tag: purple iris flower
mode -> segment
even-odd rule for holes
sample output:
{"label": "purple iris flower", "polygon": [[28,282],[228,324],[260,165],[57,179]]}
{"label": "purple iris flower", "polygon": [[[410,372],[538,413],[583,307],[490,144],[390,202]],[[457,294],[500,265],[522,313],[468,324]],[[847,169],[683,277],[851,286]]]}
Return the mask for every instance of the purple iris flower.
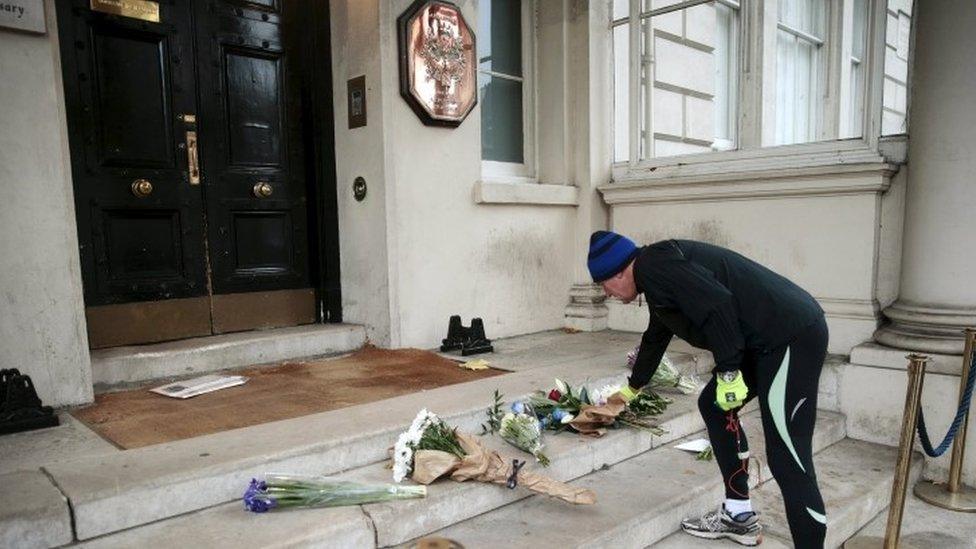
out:
{"label": "purple iris flower", "polygon": [[259,513],[264,513],[277,506],[277,502],[267,494],[267,486],[266,482],[252,479],[243,497],[245,509],[252,512]]}

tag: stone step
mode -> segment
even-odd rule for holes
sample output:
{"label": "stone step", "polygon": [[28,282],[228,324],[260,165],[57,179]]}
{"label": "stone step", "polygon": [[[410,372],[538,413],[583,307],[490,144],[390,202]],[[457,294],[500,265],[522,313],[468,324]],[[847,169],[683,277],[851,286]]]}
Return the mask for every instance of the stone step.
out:
{"label": "stone step", "polygon": [[238,500],[249,478],[269,472],[287,472],[297,474],[334,474],[385,460],[396,436],[406,428],[420,409],[437,402],[436,413],[467,432],[476,432],[495,388],[508,396],[523,395],[533,388],[548,387],[557,376],[571,382],[595,385],[624,380],[625,371],[619,366],[619,351],[614,362],[605,355],[434,389],[377,402],[170,443],[46,465],[45,470],[70,503],[75,525],[75,539],[84,540]]}
{"label": "stone step", "polygon": [[[330,545],[340,547],[360,547],[355,541],[364,535],[360,519],[367,518],[370,547],[395,545],[530,496],[526,490],[508,490],[499,486],[472,482],[462,483],[443,481],[430,485],[426,499],[367,505],[355,509],[359,514],[351,518],[349,508],[337,509],[299,510],[259,515],[243,512],[239,498],[246,484],[246,476],[240,475],[236,487],[238,501],[92,540],[85,547],[120,547],[143,546],[199,537],[210,540],[212,529],[249,529],[251,542],[263,546],[277,547],[303,543],[304,536],[320,536],[314,533],[293,531],[291,524],[304,521],[306,515],[315,516],[309,520],[342,532],[344,537],[332,533]],[[548,436],[546,442],[546,452],[551,461],[550,467],[542,471],[559,480],[570,480],[604,468],[702,429],[695,396],[670,395],[676,400],[662,416],[661,426],[669,431],[663,437],[654,437],[644,432],[628,429],[616,430],[599,439],[586,439],[570,433]],[[392,474],[384,461],[343,472],[339,477],[363,481],[390,482]],[[532,460],[529,456],[508,445],[497,437],[484,437],[484,442],[504,455]],[[297,472],[291,468],[277,468],[272,471]],[[395,438],[394,434],[387,439],[387,445]],[[462,430],[474,431],[462,425]]]}
{"label": "stone step", "polygon": [[[825,548],[840,547],[880,513],[887,509],[890,498],[897,448],[850,439],[846,439],[815,456],[819,483],[827,510],[828,528]],[[782,494],[775,480],[770,480],[754,491],[754,505],[761,510],[765,541],[763,547],[792,547],[791,537],[783,506]],[[659,546],[669,548],[699,547],[696,539],[679,532],[664,540]],[[915,454],[908,484],[913,485],[920,476],[923,464],[920,454]],[[729,541],[715,542],[710,540],[707,547],[742,547]]]}
{"label": "stone step", "polygon": [[[141,546],[201,538],[216,543],[212,537],[213,530],[250,531],[250,542],[263,546],[279,547],[303,544],[307,538],[330,539],[329,545],[339,547],[360,547],[364,536],[373,541],[365,546],[387,546],[396,545],[477,516],[530,496],[528,492],[521,490],[510,491],[498,486],[442,481],[429,486],[428,498],[362,506],[360,515],[350,515],[350,508],[292,511],[262,515],[255,515],[243,512],[239,501],[93,540],[84,546],[95,548]],[[663,437],[651,437],[645,433],[627,429],[611,432],[601,439],[585,439],[568,433],[547,437],[547,454],[552,462],[545,474],[567,481],[606,469],[629,458],[641,455],[657,455],[675,440],[702,429],[695,396],[678,396],[662,418],[662,425],[670,431]],[[836,414],[824,413],[817,440],[818,445],[844,437],[843,418]],[[343,473],[342,477],[357,480],[387,482],[391,475],[385,464],[379,463]],[[614,508],[613,494],[597,486],[599,504],[588,509],[598,511]],[[505,455],[526,456],[495,437],[482,439]],[[329,528],[332,534],[309,532],[307,528],[295,529],[293,523],[320,523],[322,529]],[[559,502],[545,501],[546,505],[572,512],[580,509]],[[760,423],[753,412],[743,418],[747,425]],[[682,458],[700,466],[691,456],[675,450]],[[361,517],[366,517],[368,526],[362,527]],[[221,543],[217,546],[231,546],[231,542]]]}
{"label": "stone step", "polygon": [[97,392],[122,385],[174,376],[189,376],[235,368],[307,357],[336,355],[359,349],[366,341],[365,327],[359,325],[343,324],[313,324],[311,325],[234,333],[137,346],[125,346],[91,351],[93,383]]}
{"label": "stone step", "polygon": [[18,471],[10,473],[0,474],[0,486],[3,486],[4,504],[0,506],[0,548],[23,548],[50,547],[69,543],[72,539],[71,519],[67,503],[62,495],[47,476],[39,471]]}
{"label": "stone step", "polygon": [[[431,535],[456,540],[467,548],[492,547],[645,547],[665,538],[675,531],[683,518],[714,506],[724,498],[723,482],[715,463],[696,460],[694,455],[674,448],[668,444],[611,467],[580,478],[572,485],[590,488],[598,493],[599,503],[593,507],[570,507],[542,497],[532,497],[438,531]],[[844,418],[840,414],[820,411],[813,446],[817,452],[845,438]],[[755,413],[742,417],[753,455],[764,456],[761,422]],[[760,478],[769,478],[768,468],[762,459],[752,463],[763,463],[763,474],[751,478],[754,484]],[[704,431],[693,436],[705,436]]]}

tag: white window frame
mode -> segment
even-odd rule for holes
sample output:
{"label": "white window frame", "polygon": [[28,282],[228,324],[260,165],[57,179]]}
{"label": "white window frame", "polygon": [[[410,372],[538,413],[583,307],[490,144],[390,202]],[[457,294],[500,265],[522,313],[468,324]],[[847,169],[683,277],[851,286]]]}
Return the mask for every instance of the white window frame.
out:
{"label": "white window frame", "polygon": [[[639,125],[631,124],[629,161],[612,163],[612,181],[632,182],[690,176],[707,173],[724,173],[829,162],[840,163],[877,157],[880,139],[886,17],[886,0],[868,0],[865,57],[861,60],[864,77],[861,138],[841,138],[797,144],[775,145],[775,53],[778,18],[776,0],[740,2],[737,150],[706,152],[640,160],[638,154]],[[839,52],[850,51],[850,40],[837,40],[844,36],[841,13],[854,0],[831,0],[828,16],[827,73],[825,80],[824,108],[830,115],[824,117],[821,139],[828,135],[837,135],[841,113],[841,64],[849,64]],[[629,84],[631,120],[636,120],[639,113],[639,56],[631,55]],[[633,23],[639,19],[640,0],[630,0],[631,47],[634,52],[639,45],[639,27]],[[694,5],[693,0],[669,6]],[[612,20],[607,31],[612,31]]]}
{"label": "white window frame", "polygon": [[522,54],[522,79],[479,69],[477,74],[486,74],[496,77],[520,81],[522,85],[522,93],[523,163],[516,163],[482,160],[481,165],[482,181],[513,183],[537,182],[537,161],[536,102],[536,75],[535,68],[536,46],[535,36],[536,0],[521,0]]}

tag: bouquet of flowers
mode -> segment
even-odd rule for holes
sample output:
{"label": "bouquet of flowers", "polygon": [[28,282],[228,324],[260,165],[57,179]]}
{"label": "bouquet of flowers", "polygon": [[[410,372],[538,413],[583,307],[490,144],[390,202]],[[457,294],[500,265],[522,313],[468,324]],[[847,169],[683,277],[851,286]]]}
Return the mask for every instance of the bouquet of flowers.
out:
{"label": "bouquet of flowers", "polygon": [[298,476],[273,474],[266,476],[264,480],[252,479],[243,497],[245,509],[252,512],[261,513],[278,508],[301,507],[334,507],[404,499],[421,498],[426,496],[426,486],[402,486],[387,484],[364,484],[323,477]]}
{"label": "bouquet of flowers", "polygon": [[627,426],[644,430],[659,436],[665,432],[656,423],[653,417],[661,414],[672,401],[651,391],[644,390],[628,403],[614,396],[620,391],[621,385],[609,385],[591,393],[584,387],[576,389],[564,381],[555,379],[556,387],[548,391],[537,391],[529,397],[529,404],[539,418],[542,426],[555,430],[561,430],[570,427],[582,434],[601,436],[607,427]]}
{"label": "bouquet of flowers", "polygon": [[499,434],[505,441],[522,450],[533,455],[541,465],[546,468],[549,464],[549,460],[543,452],[542,433],[540,422],[530,408],[526,407],[523,402],[515,402],[512,407],[513,411],[505,414],[501,419]]}
{"label": "bouquet of flowers", "polygon": [[463,458],[465,454],[457,439],[455,431],[448,426],[445,422],[426,409],[422,409],[415,418],[407,431],[400,434],[394,447],[393,476],[395,482],[399,483],[412,472],[414,452],[418,450],[434,450],[448,453],[459,458]]}
{"label": "bouquet of flowers", "polygon": [[559,431],[565,430],[584,406],[593,404],[585,387],[574,388],[564,381],[557,378],[555,382],[555,387],[548,391],[539,390],[530,395],[525,406],[533,411],[539,420],[542,428]]}
{"label": "bouquet of flowers", "polygon": [[394,449],[393,461],[394,479],[398,482],[407,477],[416,482],[426,485],[445,475],[458,482],[469,480],[505,485],[511,488],[521,485],[535,492],[555,497],[574,504],[594,504],[597,498],[591,490],[574,487],[522,469],[518,460],[503,459],[497,452],[487,450],[475,437],[459,432],[434,414],[425,409],[417,415],[408,431],[400,435]]}
{"label": "bouquet of flowers", "polygon": [[[661,361],[650,382],[650,387],[664,389],[675,389],[683,394],[691,394],[697,392],[699,385],[697,378],[692,375],[681,375],[678,370],[673,364],[667,356],[663,356]],[[627,366],[631,369],[633,369],[640,348],[639,344],[627,354]]]}

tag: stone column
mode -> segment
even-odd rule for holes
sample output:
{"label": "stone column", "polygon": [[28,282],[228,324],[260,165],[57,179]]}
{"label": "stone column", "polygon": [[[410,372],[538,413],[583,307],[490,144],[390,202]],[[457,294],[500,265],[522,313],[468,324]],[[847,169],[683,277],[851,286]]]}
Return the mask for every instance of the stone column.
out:
{"label": "stone column", "polygon": [[904,241],[899,299],[883,313],[892,322],[875,333],[875,341],[888,346],[931,353],[961,354],[963,350],[962,328],[976,325],[976,155],[973,151],[976,132],[976,35],[972,28],[976,15],[976,3],[971,0],[948,0],[937,3],[919,3],[915,17],[916,30],[909,119],[909,152]]}
{"label": "stone column", "polygon": [[609,226],[608,209],[596,188],[610,181],[610,166],[612,162],[609,129],[606,121],[611,119],[610,106],[613,100],[610,96],[609,68],[611,60],[607,37],[609,14],[609,2],[571,2],[568,6],[568,26],[566,34],[567,105],[570,159],[569,172],[579,191],[574,243],[573,265],[575,282],[569,290],[570,301],[565,311],[564,327],[584,331],[599,331],[607,328],[609,311],[605,303],[606,297],[600,285],[593,284],[586,266],[590,233],[596,230],[606,230]]}

